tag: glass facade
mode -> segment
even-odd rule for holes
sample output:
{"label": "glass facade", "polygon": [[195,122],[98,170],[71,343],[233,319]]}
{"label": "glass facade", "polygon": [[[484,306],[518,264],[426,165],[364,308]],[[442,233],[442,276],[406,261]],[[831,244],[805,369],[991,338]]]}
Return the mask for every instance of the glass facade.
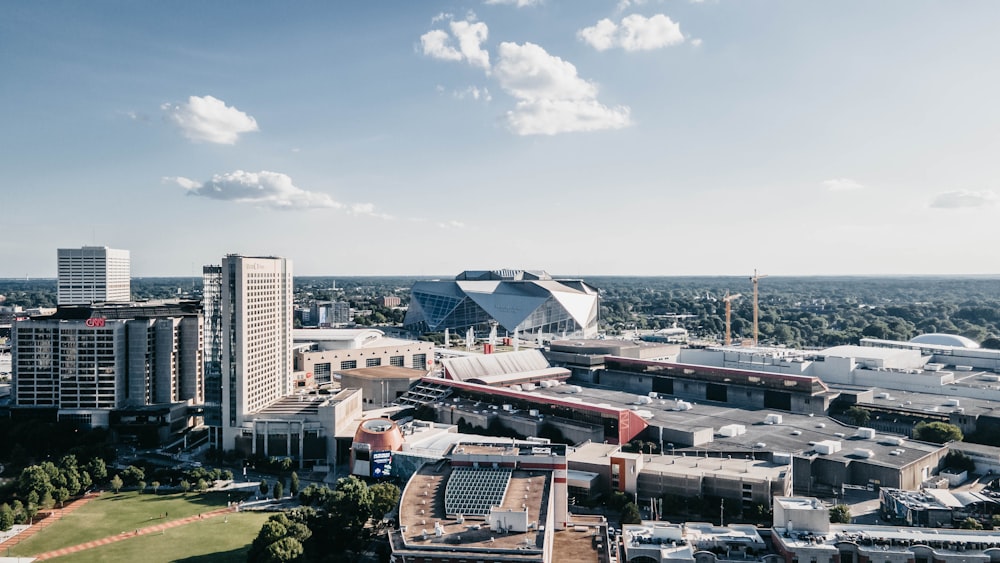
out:
{"label": "glass facade", "polygon": [[494,321],[501,330],[510,334],[516,331],[525,338],[587,338],[596,336],[598,320],[599,296],[596,289],[578,280],[554,280],[546,276],[527,279],[519,271],[484,274],[474,280],[466,274],[460,275],[456,281],[431,281],[415,283],[411,291],[411,300],[404,324],[407,329],[417,332],[438,332],[448,329],[461,333],[471,327],[480,337],[488,334]]}

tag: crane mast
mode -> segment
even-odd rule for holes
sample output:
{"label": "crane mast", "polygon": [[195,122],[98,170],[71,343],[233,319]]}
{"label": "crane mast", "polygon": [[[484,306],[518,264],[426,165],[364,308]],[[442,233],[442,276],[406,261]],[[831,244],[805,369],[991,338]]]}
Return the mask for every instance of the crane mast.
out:
{"label": "crane mast", "polygon": [[754,347],[758,346],[758,338],[759,334],[758,329],[758,319],[759,315],[758,298],[758,288],[759,280],[768,277],[766,274],[759,274],[755,268],[754,274],[750,279],[753,284],[753,343]]}

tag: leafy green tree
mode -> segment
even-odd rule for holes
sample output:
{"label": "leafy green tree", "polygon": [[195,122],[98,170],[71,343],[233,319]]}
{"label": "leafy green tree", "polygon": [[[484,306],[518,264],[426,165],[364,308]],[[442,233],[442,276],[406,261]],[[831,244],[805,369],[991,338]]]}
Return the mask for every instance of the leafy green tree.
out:
{"label": "leafy green tree", "polygon": [[182,492],[186,494],[186,493],[190,491],[191,487],[191,483],[187,480],[186,479],[182,479],[179,484],[179,486]]}
{"label": "leafy green tree", "polygon": [[285,537],[267,546],[265,553],[265,558],[262,560],[267,563],[285,563],[294,561],[303,555],[304,549],[302,543],[296,539],[291,537]]}
{"label": "leafy green tree", "polygon": [[297,473],[293,471],[290,476],[290,482],[289,491],[291,496],[294,497],[298,495],[300,486],[300,482]]}
{"label": "leafy green tree", "polygon": [[144,481],[139,481],[137,484],[137,489],[139,493],[139,494],[143,494],[148,484]]}
{"label": "leafy green tree", "polygon": [[15,520],[15,524],[25,524],[27,521],[27,517],[23,503],[19,500],[14,500],[11,506],[12,512],[13,510]]}
{"label": "leafy green tree", "polygon": [[973,530],[982,530],[983,528],[982,524],[974,518],[968,517],[961,522],[959,527],[962,529]]}
{"label": "leafy green tree", "polygon": [[251,546],[247,559],[248,563],[267,562],[281,562],[299,560],[305,553],[304,543],[313,535],[310,529],[301,521],[311,521],[317,518],[315,511],[307,512],[293,510],[286,514],[282,513],[271,516],[264,524]]}
{"label": "leafy green tree", "polygon": [[93,485],[93,481],[88,471],[80,471],[80,482],[81,490],[85,491],[90,489]]}
{"label": "leafy green tree", "polygon": [[937,421],[928,423],[926,422],[920,422],[913,428],[913,435],[915,439],[941,444],[951,441],[961,441],[964,437],[961,429],[957,426],[948,423]]}
{"label": "leafy green tree", "polygon": [[129,465],[126,469],[122,471],[121,476],[126,483],[134,485],[145,478],[145,472],[141,468],[131,465]]}
{"label": "leafy green tree", "polygon": [[203,493],[204,492],[208,489],[208,482],[204,479],[199,479],[196,483],[196,490]]}
{"label": "leafy green tree", "polygon": [[609,509],[616,511],[622,510],[629,501],[629,497],[620,491],[611,492],[607,502]]}
{"label": "leafy green tree", "polygon": [[983,348],[996,350],[1000,350],[1000,338],[994,337],[990,337],[985,339],[980,343],[980,347]]}
{"label": "leafy green tree", "polygon": [[283,495],[283,484],[281,480],[277,480],[273,487],[273,499],[277,500],[281,499]]}
{"label": "leafy green tree", "polygon": [[852,406],[845,411],[845,415],[850,419],[855,426],[864,427],[871,421],[871,411],[862,407],[856,406]]}
{"label": "leafy green tree", "polygon": [[54,490],[52,494],[54,500],[58,503],[59,507],[63,507],[66,500],[68,500],[71,496],[68,489],[65,487],[59,487]]}
{"label": "leafy green tree", "polygon": [[635,503],[629,501],[622,509],[620,518],[621,524],[641,524],[641,516]]}
{"label": "leafy green tree", "polygon": [[849,524],[852,518],[850,507],[849,505],[842,504],[838,504],[829,509],[829,513],[830,523],[836,523]]}
{"label": "leafy green tree", "polygon": [[262,479],[259,486],[259,490],[261,495],[266,497],[270,488],[267,481],[263,479]]}
{"label": "leafy green tree", "polygon": [[156,495],[158,491],[158,489],[161,485],[159,481],[155,480],[153,481],[152,481],[150,485],[154,491],[154,495]]}
{"label": "leafy green tree", "polygon": [[34,517],[37,515],[38,509],[37,504],[28,503],[25,508],[25,513],[27,517],[27,522],[29,525],[33,524]]}
{"label": "leafy green tree", "polygon": [[400,500],[401,492],[398,486],[391,483],[384,482],[378,483],[369,487],[373,497],[372,506],[372,516],[377,519],[381,519],[384,515],[394,509]]}
{"label": "leafy green tree", "polygon": [[338,479],[332,498],[326,503],[327,511],[333,521],[337,523],[346,539],[356,540],[362,536],[362,532],[372,513],[373,496],[367,484],[353,476]]}
{"label": "leafy green tree", "polygon": [[95,457],[87,465],[87,469],[94,481],[97,483],[103,482],[108,476],[106,465],[104,460],[99,457]]}
{"label": "leafy green tree", "polygon": [[234,476],[232,471],[227,469],[221,472],[221,479],[226,480],[233,480]]}
{"label": "leafy green tree", "polygon": [[960,472],[965,471],[971,473],[975,471],[975,462],[971,457],[959,451],[952,450],[945,456],[944,466],[948,468],[954,469]]}
{"label": "leafy green tree", "polygon": [[118,493],[124,485],[124,482],[117,474],[111,479],[110,484],[115,493]]}
{"label": "leafy green tree", "polygon": [[15,517],[13,510],[8,504],[5,503],[0,506],[0,531],[7,531],[14,525]]}

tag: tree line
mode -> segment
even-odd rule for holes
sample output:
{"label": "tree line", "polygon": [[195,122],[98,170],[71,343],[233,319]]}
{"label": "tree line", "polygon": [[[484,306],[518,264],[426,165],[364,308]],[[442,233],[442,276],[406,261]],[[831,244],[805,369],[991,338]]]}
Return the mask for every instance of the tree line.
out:
{"label": "tree line", "polygon": [[377,483],[371,486],[353,476],[340,478],[333,489],[326,486],[309,485],[298,494],[302,506],[270,517],[264,524],[252,544],[247,557],[248,563],[323,562],[347,562],[359,560],[371,541],[382,528],[383,517],[399,503],[400,489],[392,483]]}

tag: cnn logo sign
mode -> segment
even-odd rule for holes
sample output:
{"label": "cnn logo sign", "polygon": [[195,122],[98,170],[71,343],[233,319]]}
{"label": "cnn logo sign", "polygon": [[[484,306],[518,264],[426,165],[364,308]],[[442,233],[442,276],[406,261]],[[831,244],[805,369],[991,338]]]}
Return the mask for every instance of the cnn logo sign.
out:
{"label": "cnn logo sign", "polygon": [[105,318],[90,318],[85,321],[85,326],[92,328],[98,328],[105,327]]}

